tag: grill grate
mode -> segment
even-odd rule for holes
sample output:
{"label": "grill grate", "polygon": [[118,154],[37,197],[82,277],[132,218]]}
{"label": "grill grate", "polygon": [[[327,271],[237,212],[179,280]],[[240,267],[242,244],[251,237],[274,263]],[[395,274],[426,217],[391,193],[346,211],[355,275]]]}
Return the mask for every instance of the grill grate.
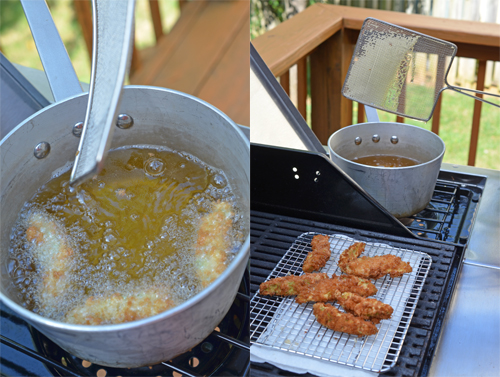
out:
{"label": "grill grate", "polygon": [[[427,374],[443,321],[462,263],[464,250],[463,246],[429,241],[422,239],[411,239],[334,225],[326,223],[253,210],[251,214],[251,292],[252,298],[257,292],[260,284],[265,281],[295,240],[302,234],[308,232],[316,232],[326,234],[341,234],[360,241],[384,243],[392,247],[415,250],[428,254],[433,260],[424,284],[395,366],[383,374],[389,376],[419,376]],[[268,364],[251,363],[251,376],[293,375]]]}
{"label": "grill grate", "polygon": [[475,198],[474,191],[459,184],[438,180],[431,201],[425,210],[407,219],[402,220],[413,233],[420,237],[455,243],[460,242],[460,238],[461,234],[458,230],[463,228],[466,217],[462,215],[466,213],[472,200]]}
{"label": "grill grate", "polygon": [[[391,320],[382,321],[377,335],[359,338],[348,334],[331,331],[317,323],[312,312],[312,303],[305,305],[296,304],[292,297],[269,297],[256,294],[251,301],[251,317],[250,330],[252,343],[341,364],[377,372],[389,370],[395,363],[400,350],[423,285],[431,264],[431,258],[425,254],[407,249],[395,248],[379,243],[368,243],[363,255],[370,256],[389,254],[396,255],[413,267],[413,272],[392,280],[389,276],[376,280],[377,294],[373,297],[395,308]],[[310,242],[315,233],[305,233],[298,237],[271,273],[268,279],[288,275],[298,275],[302,274],[302,265],[307,253],[311,251]],[[332,256],[325,266],[320,272],[326,272],[330,275],[341,273],[336,262],[340,253],[353,243],[354,239],[339,235],[331,235],[330,240]]]}
{"label": "grill grate", "polygon": [[[360,241],[385,243],[393,247],[400,247],[423,252],[432,257],[432,263],[395,366],[383,374],[389,376],[427,376],[449,303],[462,266],[465,252],[487,178],[479,175],[444,170],[440,171],[435,194],[429,210],[431,214],[421,213],[409,219],[405,226],[381,210],[380,206],[371,199],[323,156],[315,153],[251,144],[252,177],[251,228],[251,295],[256,294],[260,284],[267,278],[297,237],[306,232],[316,232],[326,234],[341,234]],[[297,375],[268,364],[251,363],[251,376]]]}

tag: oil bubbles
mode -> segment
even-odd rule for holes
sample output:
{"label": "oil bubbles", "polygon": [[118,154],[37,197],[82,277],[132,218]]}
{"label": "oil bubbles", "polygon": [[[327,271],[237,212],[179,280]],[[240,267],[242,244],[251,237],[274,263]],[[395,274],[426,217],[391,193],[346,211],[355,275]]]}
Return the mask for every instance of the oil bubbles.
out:
{"label": "oil bubbles", "polygon": [[148,159],[147,159],[144,164],[144,168],[143,168],[146,174],[147,175],[151,177],[156,177],[162,175],[165,170],[165,164],[163,160],[157,157],[152,157]]}

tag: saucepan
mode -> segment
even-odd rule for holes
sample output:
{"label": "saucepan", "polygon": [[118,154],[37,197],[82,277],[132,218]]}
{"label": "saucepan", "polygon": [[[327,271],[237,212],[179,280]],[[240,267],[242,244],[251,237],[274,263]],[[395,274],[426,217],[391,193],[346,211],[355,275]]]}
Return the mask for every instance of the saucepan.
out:
{"label": "saucepan", "polygon": [[[80,141],[73,132],[73,127],[84,120],[88,101],[88,94],[79,91],[41,110],[17,126],[0,141],[1,180],[0,185],[0,268],[1,280],[0,299],[11,309],[58,345],[73,355],[96,364],[114,367],[135,367],[154,364],[174,357],[189,350],[208,336],[220,322],[233,303],[249,258],[249,233],[245,238],[236,255],[223,273],[207,288],[173,309],[148,318],[122,324],[95,326],[66,324],[43,317],[23,307],[9,274],[7,265],[11,230],[23,205],[39,187],[50,179],[55,171],[73,162]],[[127,86],[123,90],[119,112],[133,119],[133,127],[115,129],[110,148],[131,145],[158,145],[192,154],[208,164],[225,172],[229,182],[238,199],[244,223],[249,224],[249,163],[250,143],[241,130],[229,117],[213,106],[191,95],[163,88],[140,86]]]}
{"label": "saucepan", "polygon": [[[74,355],[97,364],[116,367],[132,367],[154,364],[171,358],[192,348],[212,332],[232,305],[249,258],[249,236],[244,242],[235,258],[218,279],[197,295],[177,307],[153,317],[124,324],[96,326],[71,325],[54,321],[40,316],[22,307],[8,273],[7,267],[10,233],[24,202],[31,198],[37,189],[51,178],[53,172],[73,161],[79,140],[72,132],[73,125],[84,120],[87,102],[87,94],[81,94],[46,107],[19,125],[0,142],[1,178],[0,188],[1,258],[1,285],[0,298],[7,306],[64,349]],[[133,86],[124,88],[120,112],[133,118],[135,124],[129,129],[116,129],[112,141],[111,148],[129,145],[159,145],[190,153],[208,164],[224,171],[233,189],[237,194],[247,225],[249,221],[249,142],[231,119],[214,107],[190,95],[162,88]],[[37,159],[33,152],[42,141],[50,146],[50,151],[44,159]]]}
{"label": "saucepan", "polygon": [[[365,123],[352,125],[341,129],[331,135],[328,141],[328,146],[331,160],[335,163],[396,218],[406,218],[423,210],[431,200],[440,169],[445,150],[445,144],[439,136],[423,128],[407,124],[373,121]],[[398,167],[371,166],[352,161],[360,157],[371,156],[384,155],[404,157],[417,161],[417,165]]]}

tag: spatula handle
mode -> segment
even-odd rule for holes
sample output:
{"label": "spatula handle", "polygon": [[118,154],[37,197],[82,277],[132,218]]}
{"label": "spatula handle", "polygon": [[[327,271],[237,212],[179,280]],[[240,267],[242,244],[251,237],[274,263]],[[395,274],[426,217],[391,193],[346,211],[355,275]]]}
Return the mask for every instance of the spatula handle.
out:
{"label": "spatula handle", "polygon": [[118,112],[124,80],[129,68],[133,30],[135,0],[122,0],[118,1],[100,0],[93,0],[93,46],[92,69],[88,106],[81,139],[70,179],[72,185],[78,184],[98,173],[103,167],[105,157],[109,148]]}
{"label": "spatula handle", "polygon": [[500,104],[495,103],[484,99],[480,97],[467,93],[465,92],[470,92],[475,93],[492,96],[499,98],[500,98],[500,95],[472,89],[453,86],[449,86],[444,89],[450,89],[456,92],[463,94],[480,101],[500,108]]}

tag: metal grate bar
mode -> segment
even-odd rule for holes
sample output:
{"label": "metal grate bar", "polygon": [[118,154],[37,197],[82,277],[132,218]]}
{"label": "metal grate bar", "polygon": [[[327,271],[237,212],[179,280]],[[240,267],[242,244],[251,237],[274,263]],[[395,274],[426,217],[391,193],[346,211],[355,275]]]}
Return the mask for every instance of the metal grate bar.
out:
{"label": "metal grate bar", "polygon": [[[430,203],[424,211],[410,217],[414,222],[406,226],[417,235],[427,237],[431,234],[437,240],[447,240],[455,217],[455,213],[459,211],[460,207],[460,185],[447,183],[438,180],[433,196]],[[424,225],[427,223],[435,224],[433,228]]]}
{"label": "metal grate bar", "polygon": [[236,297],[240,299],[245,302],[249,302],[250,301],[250,297],[249,295],[238,292],[237,291]]}
{"label": "metal grate bar", "polygon": [[422,232],[434,234],[437,236],[440,236],[441,232],[441,230],[437,230],[429,229],[424,230],[416,227],[408,227],[411,229],[416,230],[420,232]]}
{"label": "metal grate bar", "polygon": [[[453,202],[449,200],[437,199],[432,199],[431,202],[438,203],[446,204],[451,205]],[[432,211],[440,211],[436,209],[435,209]],[[445,212],[447,211],[443,211],[441,212]]]}
{"label": "metal grate bar", "polygon": [[35,351],[32,350],[10,339],[0,335],[0,342],[24,354],[37,360],[47,364],[65,373],[65,375],[70,376],[79,377],[79,375],[75,373],[61,364],[53,361]]}
{"label": "metal grate bar", "polygon": [[171,369],[176,372],[181,373],[183,377],[202,377],[201,375],[191,372],[187,371],[185,368],[181,368],[176,366],[169,362],[162,362],[161,364]]}
{"label": "metal grate bar", "polygon": [[215,331],[210,334],[224,341],[241,349],[249,351],[251,347],[247,344],[233,337],[229,336],[226,335],[216,331]]}

